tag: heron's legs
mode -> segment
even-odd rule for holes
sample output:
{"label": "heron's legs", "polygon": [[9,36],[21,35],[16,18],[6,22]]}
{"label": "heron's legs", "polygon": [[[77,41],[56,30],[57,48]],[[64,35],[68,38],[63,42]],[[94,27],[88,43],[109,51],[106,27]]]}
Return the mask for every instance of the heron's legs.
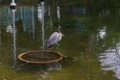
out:
{"label": "heron's legs", "polygon": [[59,46],[61,45],[57,43],[56,45]]}

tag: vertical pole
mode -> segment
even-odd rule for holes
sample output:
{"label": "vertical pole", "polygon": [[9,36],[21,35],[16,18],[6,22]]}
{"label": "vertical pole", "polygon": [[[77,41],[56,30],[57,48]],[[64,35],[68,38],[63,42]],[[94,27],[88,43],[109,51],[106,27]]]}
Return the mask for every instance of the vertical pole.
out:
{"label": "vertical pole", "polygon": [[17,10],[14,9],[10,11],[12,11],[12,20],[13,32],[13,50],[14,48],[13,52],[14,50],[13,56],[14,54],[14,67],[16,63],[16,34],[15,21],[15,11]]}
{"label": "vertical pole", "polygon": [[12,0],[12,3],[16,3],[14,2],[16,1]]}
{"label": "vertical pole", "polygon": [[0,8],[0,47],[2,43],[1,40],[1,26],[2,22],[1,18],[2,10]]}
{"label": "vertical pole", "polygon": [[33,25],[35,25],[34,20],[34,6],[32,6],[32,26],[33,38],[34,39],[35,30],[35,26]]}
{"label": "vertical pole", "polygon": [[44,41],[44,3],[46,2],[41,2],[42,6],[42,48],[44,51],[44,44],[45,46]]}

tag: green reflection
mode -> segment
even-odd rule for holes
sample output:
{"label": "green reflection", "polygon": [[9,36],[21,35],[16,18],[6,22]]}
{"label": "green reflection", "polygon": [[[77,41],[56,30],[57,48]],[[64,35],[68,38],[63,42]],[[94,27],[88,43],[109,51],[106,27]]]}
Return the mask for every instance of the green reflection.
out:
{"label": "green reflection", "polygon": [[[97,0],[86,0],[82,1],[78,0],[72,1],[74,0],[56,1],[52,0],[47,2],[45,2],[44,22],[44,26],[45,34],[44,33],[45,47],[50,34],[52,33],[59,30],[60,31],[65,35],[62,40],[58,43],[60,45],[55,45],[53,48],[54,51],[56,51],[60,52],[66,56],[68,56],[61,61],[62,62],[52,64],[42,65],[34,65],[21,62],[18,59],[16,65],[14,65],[14,57],[13,36],[12,32],[6,32],[7,26],[11,25],[12,19],[11,11],[8,6],[4,6],[0,7],[0,43],[0,79],[2,80],[6,79],[7,80],[17,79],[22,80],[55,80],[59,79],[68,80],[112,80],[116,78],[116,77],[119,78],[119,72],[116,72],[120,70],[119,69],[119,59],[119,40],[120,42],[119,35],[120,37],[119,28],[119,20],[119,12],[119,1],[115,0],[101,0],[103,1]],[[25,51],[36,50],[40,50],[42,45],[42,25],[41,20],[37,18],[41,16],[38,16],[38,5],[37,0],[34,4],[32,1],[26,0],[26,2],[28,1],[29,3],[23,3],[26,5],[18,6],[17,6],[15,14],[16,34],[16,54],[18,55],[23,52]],[[21,5],[24,1],[22,0],[18,0],[15,2],[19,5]],[[58,18],[57,11],[60,11],[60,18]],[[6,0],[2,2],[1,3],[1,4],[5,4],[10,2],[5,2]],[[58,5],[60,8],[60,10],[57,10]],[[115,51],[108,51],[109,49]],[[113,57],[109,56],[112,55]]]}

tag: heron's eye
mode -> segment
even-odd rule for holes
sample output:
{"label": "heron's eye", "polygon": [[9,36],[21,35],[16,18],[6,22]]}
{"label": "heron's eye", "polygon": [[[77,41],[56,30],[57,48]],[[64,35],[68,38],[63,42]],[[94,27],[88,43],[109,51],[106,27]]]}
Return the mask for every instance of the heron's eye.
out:
{"label": "heron's eye", "polygon": [[59,33],[59,37],[62,37],[60,35]]}

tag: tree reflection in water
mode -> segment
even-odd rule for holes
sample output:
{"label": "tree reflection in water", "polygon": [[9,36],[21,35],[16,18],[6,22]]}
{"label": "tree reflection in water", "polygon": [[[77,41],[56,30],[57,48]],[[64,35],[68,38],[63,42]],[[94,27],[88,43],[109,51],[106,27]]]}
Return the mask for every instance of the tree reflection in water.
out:
{"label": "tree reflection in water", "polygon": [[[103,70],[106,71],[112,71],[110,70],[114,71],[117,78],[120,79],[120,43],[116,45],[116,48],[111,48],[107,49],[104,53],[101,53],[99,57],[101,64]],[[119,46],[118,47],[118,45],[119,45]]]}

